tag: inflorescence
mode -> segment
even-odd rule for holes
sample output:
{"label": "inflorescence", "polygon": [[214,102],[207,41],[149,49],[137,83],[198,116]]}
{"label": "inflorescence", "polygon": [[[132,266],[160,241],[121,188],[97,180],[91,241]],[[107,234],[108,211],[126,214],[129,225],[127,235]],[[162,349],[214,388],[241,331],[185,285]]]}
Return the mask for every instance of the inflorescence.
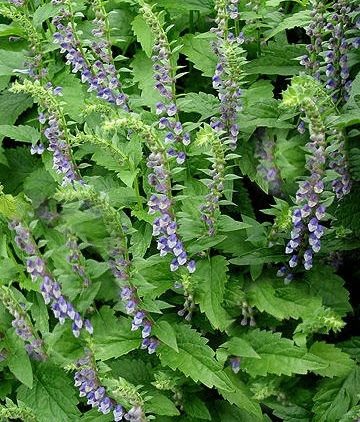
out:
{"label": "inflorescence", "polygon": [[28,228],[18,221],[10,221],[9,228],[16,232],[15,241],[18,247],[27,253],[26,267],[29,275],[34,283],[37,279],[41,279],[40,290],[46,304],[50,303],[54,316],[59,320],[60,324],[64,324],[66,319],[70,319],[72,321],[72,330],[75,337],[79,337],[82,328],[92,334],[93,328],[89,320],[84,320],[76,310],[71,302],[67,301],[61,290],[61,287],[46,267],[45,260],[41,257],[36,244],[32,237]]}

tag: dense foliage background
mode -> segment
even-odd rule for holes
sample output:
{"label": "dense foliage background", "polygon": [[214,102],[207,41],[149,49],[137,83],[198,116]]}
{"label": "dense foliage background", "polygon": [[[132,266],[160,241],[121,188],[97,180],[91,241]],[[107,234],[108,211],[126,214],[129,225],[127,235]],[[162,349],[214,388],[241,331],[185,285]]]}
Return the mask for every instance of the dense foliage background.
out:
{"label": "dense foliage background", "polygon": [[359,337],[355,337],[360,308],[355,292],[359,281],[360,173],[359,125],[360,121],[360,11],[356,1],[340,1],[222,0],[107,0],[14,0],[0,3],[0,262],[0,419],[31,421],[203,421],[229,422],[282,421],[350,422],[360,420]]}

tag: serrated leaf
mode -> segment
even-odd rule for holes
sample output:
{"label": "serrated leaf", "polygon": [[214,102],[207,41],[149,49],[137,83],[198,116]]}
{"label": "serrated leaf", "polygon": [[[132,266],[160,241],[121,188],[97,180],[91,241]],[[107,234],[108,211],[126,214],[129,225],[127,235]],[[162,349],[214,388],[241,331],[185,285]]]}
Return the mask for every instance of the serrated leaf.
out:
{"label": "serrated leaf", "polygon": [[155,336],[161,341],[166,344],[177,352],[179,351],[177,344],[175,330],[167,321],[163,320],[161,321],[157,321],[155,325],[152,330]]}
{"label": "serrated leaf", "polygon": [[34,208],[36,208],[47,199],[49,199],[55,192],[57,187],[56,183],[49,173],[42,167],[37,169],[28,175],[24,180],[24,192],[32,201]]}
{"label": "serrated leaf", "polygon": [[210,420],[212,419],[210,414],[205,404],[200,398],[195,395],[187,395],[184,399],[184,405],[183,403],[184,410],[188,416],[189,415],[191,418],[197,418],[203,420]]}
{"label": "serrated leaf", "polygon": [[227,260],[222,256],[216,256],[208,260],[202,260],[197,263],[197,270],[193,275],[194,280],[197,285],[195,296],[195,302],[199,303],[201,312],[204,312],[214,328],[224,330],[230,324],[230,317],[222,306],[224,296],[225,286],[227,279]]}
{"label": "serrated leaf", "polygon": [[44,3],[46,4],[39,5],[36,9],[33,16],[32,21],[33,24],[36,29],[40,29],[43,22],[48,19],[56,15],[59,10],[59,5],[54,5],[51,3]]}
{"label": "serrated leaf", "polygon": [[232,337],[230,340],[220,346],[220,348],[225,348],[228,355],[246,357],[259,358],[260,360],[260,357],[252,347],[247,341],[241,338],[237,337]]}
{"label": "serrated leaf", "polygon": [[360,337],[358,337],[354,336],[348,340],[337,344],[336,346],[340,347],[342,350],[358,361],[360,361]]}
{"label": "serrated leaf", "polygon": [[278,375],[290,375],[294,373],[305,374],[310,371],[327,367],[323,362],[315,356],[309,353],[304,349],[294,345],[292,340],[281,337],[281,334],[263,330],[255,329],[242,336],[245,340],[249,342],[253,348],[260,357],[260,359],[256,359],[248,357],[243,358],[241,364],[241,368],[247,372],[252,376],[264,376],[270,373]]}
{"label": "serrated leaf", "polygon": [[316,297],[310,294],[308,286],[304,284],[298,284],[284,285],[283,281],[271,272],[265,272],[255,282],[251,282],[247,290],[247,297],[251,306],[254,306],[262,312],[264,311],[279,319],[286,319],[291,318],[298,319],[312,312],[320,307],[322,303],[321,296]]}
{"label": "serrated leaf", "polygon": [[310,15],[309,10],[302,10],[302,11],[295,13],[290,16],[285,16],[282,22],[281,22],[272,30],[267,35],[267,40],[273,37],[277,34],[287,29],[291,29],[297,27],[304,28],[307,24],[311,22],[311,18]]}
{"label": "serrated leaf", "polygon": [[4,91],[4,92],[0,94],[0,125],[12,125],[20,114],[32,105],[33,102],[31,96],[24,94],[15,94],[8,91]]}
{"label": "serrated leaf", "polygon": [[353,405],[357,404],[358,398],[358,394],[360,390],[360,368],[358,367],[352,370],[346,377],[335,378],[335,379],[322,381],[319,386],[318,391],[313,399],[315,403],[312,410],[315,414],[313,421],[316,422],[337,422]]}
{"label": "serrated leaf", "polygon": [[187,57],[189,61],[193,63],[195,68],[201,71],[204,76],[212,77],[217,63],[217,59],[215,53],[213,52],[208,39],[202,38],[196,38],[196,35],[192,34],[187,34],[182,38],[183,46],[181,52]]}
{"label": "serrated leaf", "polygon": [[306,278],[310,284],[310,291],[312,295],[322,297],[324,306],[329,307],[341,316],[343,316],[348,312],[352,310],[349,300],[349,292],[344,286],[344,280],[339,276],[335,274],[333,268],[328,266],[323,265],[316,268],[316,271],[311,271],[306,274]]}
{"label": "serrated leaf", "polygon": [[245,72],[249,74],[287,75],[295,75],[301,70],[301,66],[296,58],[302,54],[305,46],[292,44],[279,44],[271,41],[267,46],[262,49],[262,53],[260,57],[249,62],[244,65]]}
{"label": "serrated leaf", "polygon": [[255,400],[253,398],[248,388],[241,380],[237,375],[233,373],[229,366],[225,371],[228,376],[234,387],[234,391],[228,392],[222,391],[220,390],[221,395],[232,404],[234,404],[239,408],[244,410],[248,412],[249,414],[254,415],[260,418],[261,416],[261,409],[259,403]]}
{"label": "serrated leaf", "polygon": [[141,344],[141,335],[136,331],[131,331],[131,321],[123,317],[116,318],[113,310],[106,306],[103,306],[99,312],[92,319],[92,324],[94,328],[94,346],[96,358],[104,361],[109,359],[118,357],[128,353],[132,350],[136,349]]}
{"label": "serrated leaf", "polygon": [[80,413],[76,406],[78,402],[76,389],[72,386],[73,383],[63,370],[47,362],[36,365],[38,366],[34,372],[34,385],[32,389],[22,386],[18,389],[17,399],[21,401],[27,406],[33,410],[39,422],[59,421],[66,422],[74,421],[79,419]]}
{"label": "serrated leaf", "polygon": [[172,400],[171,400],[165,395],[154,389],[149,391],[148,390],[148,394],[151,398],[146,404],[146,412],[153,413],[158,415],[173,416],[178,416],[180,413],[176,407]]}
{"label": "serrated leaf", "polygon": [[348,354],[344,353],[338,348],[334,345],[323,342],[314,342],[308,351],[322,359],[327,366],[323,368],[315,370],[313,372],[324,377],[344,376],[348,374],[355,366],[355,361],[352,360]]}
{"label": "serrated leaf", "polygon": [[166,346],[160,346],[157,351],[163,366],[168,366],[173,369],[178,369],[183,372],[186,376],[190,377],[196,382],[201,382],[210,388],[214,387],[223,389],[227,391],[232,390],[232,386],[228,378],[224,373],[220,364],[214,359],[214,351],[206,344],[208,340],[200,335],[201,334],[187,326],[179,324],[176,332],[179,354],[172,349]]}
{"label": "serrated leaf", "polygon": [[33,373],[31,363],[28,355],[24,348],[25,344],[15,333],[14,329],[12,327],[6,331],[4,342],[5,346],[8,352],[8,356],[6,362],[9,367],[10,371],[14,374],[17,379],[29,388],[33,388]]}
{"label": "serrated leaf", "polygon": [[154,42],[154,38],[152,33],[150,29],[141,15],[137,15],[132,22],[132,28],[136,36],[138,41],[141,45],[142,49],[146,54],[150,59],[152,55],[152,50]]}
{"label": "serrated leaf", "polygon": [[179,98],[178,102],[177,102],[182,112],[192,113],[196,113],[200,114],[199,122],[213,116],[218,113],[219,104],[219,100],[215,96],[211,94],[207,94],[203,92],[196,93],[194,92],[190,92]]}
{"label": "serrated leaf", "polygon": [[8,125],[0,125],[0,136],[9,137],[7,138],[13,139],[17,141],[32,143],[36,143],[40,138],[40,132],[32,126],[20,125],[16,126]]}

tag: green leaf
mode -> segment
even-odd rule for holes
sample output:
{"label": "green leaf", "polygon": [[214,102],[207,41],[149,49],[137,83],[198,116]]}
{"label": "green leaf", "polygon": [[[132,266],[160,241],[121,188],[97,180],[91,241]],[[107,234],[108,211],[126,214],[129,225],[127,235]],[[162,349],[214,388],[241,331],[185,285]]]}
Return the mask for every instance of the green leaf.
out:
{"label": "green leaf", "polygon": [[24,181],[24,192],[32,201],[34,208],[36,208],[46,200],[50,198],[55,192],[58,185],[56,183],[49,173],[42,167],[37,169],[26,177]]}
{"label": "green leaf", "polygon": [[315,373],[324,377],[345,376],[353,369],[355,365],[355,361],[352,360],[349,355],[343,352],[338,348],[334,345],[323,342],[316,342],[310,347],[309,352],[317,356],[322,359],[327,366],[324,368],[312,371]]}
{"label": "green leaf", "polygon": [[33,16],[32,21],[33,24],[36,29],[41,29],[41,26],[44,21],[54,16],[58,13],[59,9],[59,5],[54,5],[51,3],[45,3],[45,4],[38,6],[35,11]]}
{"label": "green leaf", "polygon": [[14,329],[12,327],[6,331],[4,342],[5,346],[8,352],[8,356],[6,362],[9,367],[10,371],[14,374],[17,379],[29,388],[33,388],[33,373],[32,368],[29,357],[27,353],[24,348],[25,343],[15,333]]}
{"label": "green leaf", "polygon": [[177,352],[179,351],[177,344],[175,331],[173,327],[166,321],[164,320],[160,320],[162,321],[157,321],[153,328],[153,332],[156,337],[161,341],[166,344]]}
{"label": "green leaf", "polygon": [[204,312],[214,328],[219,329],[223,331],[230,324],[230,319],[222,304],[224,297],[225,286],[227,279],[227,260],[222,256],[216,256],[208,260],[202,260],[197,263],[197,270],[193,275],[194,280],[197,285],[195,296],[195,302],[199,303],[201,312]]}
{"label": "green leaf", "polygon": [[40,133],[38,130],[31,126],[20,125],[16,126],[8,125],[0,125],[0,135],[18,141],[32,143],[36,143],[40,138]]}
{"label": "green leaf", "polygon": [[246,229],[251,227],[251,225],[246,223],[237,221],[235,220],[229,216],[225,215],[221,215],[218,219],[217,222],[218,226],[218,230],[221,232],[230,232],[238,230]]}
{"label": "green leaf", "polygon": [[211,12],[213,9],[213,0],[181,0],[181,2],[177,2],[173,0],[157,0],[156,4],[157,4],[170,10],[186,12],[193,11],[197,11],[205,13]]}
{"label": "green leaf", "polygon": [[344,227],[344,228],[352,230],[356,236],[360,236],[360,220],[358,217],[360,214],[360,201],[357,200],[360,194],[360,188],[359,184],[355,184],[352,188],[351,192],[342,199],[335,213],[335,217],[337,218],[337,222],[334,224]]}
{"label": "green leaf", "polygon": [[294,345],[294,343],[291,339],[282,338],[280,333],[273,333],[273,332],[255,329],[242,336],[246,341],[250,343],[253,348],[260,357],[260,359],[256,358],[244,357],[241,363],[241,368],[254,377],[259,375],[264,376],[271,373],[278,375],[284,374],[289,376],[294,373],[305,374],[310,371],[327,367],[323,362],[315,356],[309,353],[304,349]]}
{"label": "green leaf", "polygon": [[8,218],[13,218],[16,214],[17,209],[15,200],[13,196],[8,194],[2,194],[0,197],[0,214]]}
{"label": "green leaf", "polygon": [[184,398],[183,404],[184,410],[186,413],[188,415],[192,418],[196,418],[204,420],[210,420],[212,419],[210,414],[205,404],[200,398],[193,394],[191,395],[186,395]]}
{"label": "green leaf", "polygon": [[245,252],[240,256],[229,260],[229,262],[235,265],[254,265],[272,262],[274,263],[281,262],[286,260],[286,256],[283,252],[283,248],[279,247],[274,247],[270,248],[264,247],[262,248],[255,248],[249,252]]}
{"label": "green leaf", "polygon": [[234,387],[234,391],[220,391],[221,395],[232,404],[235,404],[237,407],[246,411],[252,415],[254,415],[260,418],[261,416],[261,409],[259,403],[254,399],[247,386],[241,381],[240,377],[233,373],[229,366],[225,371],[228,376]]}
{"label": "green leaf", "polygon": [[178,324],[176,332],[179,353],[177,353],[171,348],[163,345],[158,348],[157,351],[163,366],[168,366],[174,370],[178,369],[183,372],[186,376],[191,377],[195,382],[199,381],[210,388],[214,386],[224,390],[232,390],[232,386],[227,376],[223,373],[221,365],[214,359],[214,352],[206,343],[209,341],[187,325]]}
{"label": "green leaf", "polygon": [[131,321],[123,317],[116,318],[113,310],[106,306],[103,306],[99,312],[94,317],[91,322],[94,328],[94,346],[96,358],[104,361],[109,359],[118,357],[126,354],[139,347],[141,336],[137,331],[131,331]]}
{"label": "green leaf", "polygon": [[266,40],[267,40],[273,37],[277,34],[287,29],[291,29],[296,27],[303,28],[312,21],[309,10],[302,10],[302,11],[295,13],[290,16],[283,15],[286,17],[272,30],[267,34]]}
{"label": "green leaf", "polygon": [[26,59],[26,53],[23,51],[18,51],[0,50],[0,76],[4,76],[9,75],[14,76],[14,69],[24,69],[24,63]]}
{"label": "green leaf", "polygon": [[182,112],[191,113],[197,113],[201,115],[199,121],[205,120],[213,116],[218,113],[219,104],[219,100],[215,96],[211,94],[207,94],[203,92],[196,93],[194,92],[190,92],[179,98],[177,102]]}
{"label": "green leaf", "polygon": [[137,15],[132,22],[132,28],[136,36],[138,41],[141,45],[142,49],[146,54],[150,59],[152,55],[152,50],[154,43],[154,38],[152,33],[150,29],[141,15]]}
{"label": "green leaf", "polygon": [[351,175],[354,180],[360,181],[360,149],[358,148],[352,148],[349,153],[347,158],[348,158]]}
{"label": "green leaf", "polygon": [[178,416],[180,413],[176,407],[172,400],[169,399],[166,395],[159,392],[158,390],[152,389],[153,390],[147,391],[148,395],[152,398],[147,402],[145,406],[146,412],[153,413],[158,415],[173,416]]}
{"label": "green leaf", "polygon": [[284,285],[284,282],[269,271],[262,274],[255,282],[251,282],[246,292],[250,305],[254,306],[262,312],[264,311],[279,319],[288,319],[290,318],[299,319],[321,307],[322,301],[320,296],[311,295],[308,286],[303,283]]}
{"label": "green leaf", "polygon": [[249,343],[245,340],[241,338],[237,337],[232,337],[230,340],[220,346],[220,348],[222,348],[226,349],[227,356],[228,355],[246,357],[259,358],[260,360],[260,357]]}
{"label": "green leaf", "polygon": [[341,316],[343,316],[352,310],[349,300],[349,292],[344,286],[344,280],[333,272],[333,268],[328,266],[323,265],[316,268],[317,269],[306,273],[306,278],[310,284],[310,293],[313,295],[322,297],[323,303],[324,306],[329,307]]}
{"label": "green leaf", "polygon": [[133,78],[134,82],[138,83],[138,86],[141,91],[141,98],[144,105],[155,108],[157,102],[162,101],[162,97],[160,95],[154,87],[155,82],[153,77],[154,73],[152,66],[152,62],[150,58],[146,56],[145,52],[139,50],[134,56],[134,58],[131,63],[131,65],[133,72]]}
{"label": "green leaf", "polygon": [[70,118],[75,121],[81,123],[83,122],[83,117],[82,113],[86,106],[85,101],[85,97],[84,86],[78,78],[74,74],[62,73],[58,73],[52,82],[54,86],[58,85],[62,87],[63,96],[61,98],[62,107],[65,114],[69,115]]}
{"label": "green leaf", "polygon": [[271,41],[267,46],[262,48],[262,53],[260,57],[251,61],[244,65],[244,69],[247,74],[256,74],[279,75],[294,75],[298,74],[302,67],[299,63],[298,57],[302,55],[304,51],[304,45],[288,44],[279,44]]}
{"label": "green leaf", "polygon": [[47,362],[39,364],[34,372],[34,385],[32,389],[22,386],[18,389],[17,399],[33,410],[39,422],[60,421],[65,422],[79,420],[80,413],[76,406],[78,402],[77,393],[73,385],[73,381],[66,375],[65,371]]}
{"label": "green leaf", "polygon": [[20,114],[32,105],[32,98],[25,94],[16,94],[6,91],[0,94],[0,125],[12,125]]}
{"label": "green leaf", "polygon": [[194,67],[202,72],[203,76],[212,77],[217,63],[217,58],[211,47],[209,38],[198,38],[193,34],[187,34],[182,38],[183,46],[181,51],[188,59],[188,60],[194,64]]}
{"label": "green leaf", "polygon": [[315,403],[313,409],[312,409],[315,414],[313,421],[316,422],[338,422],[344,414],[353,406],[358,403],[358,396],[360,389],[360,368],[358,367],[352,370],[347,376],[323,381],[319,384],[318,391],[313,399]]}
{"label": "green leaf", "polygon": [[337,344],[336,346],[341,347],[342,350],[358,361],[360,361],[360,337],[353,336],[355,337],[352,337],[348,340]]}

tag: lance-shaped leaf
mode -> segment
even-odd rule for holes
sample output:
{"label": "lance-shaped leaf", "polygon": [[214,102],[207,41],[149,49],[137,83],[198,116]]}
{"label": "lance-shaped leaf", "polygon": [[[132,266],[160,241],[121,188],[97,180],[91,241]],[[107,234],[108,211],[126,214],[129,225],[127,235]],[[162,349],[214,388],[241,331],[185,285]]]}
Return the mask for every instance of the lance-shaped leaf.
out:
{"label": "lance-shaped leaf", "polygon": [[281,333],[275,333],[268,331],[263,331],[256,329],[248,332],[243,338],[249,342],[260,358],[243,357],[241,364],[241,368],[247,372],[252,376],[264,376],[270,373],[279,375],[283,374],[289,376],[294,373],[305,374],[309,371],[325,368],[327,365],[315,355],[308,353],[306,349],[296,346],[292,340],[281,337]]}
{"label": "lance-shaped leaf", "polygon": [[233,386],[229,379],[222,370],[222,366],[214,357],[214,352],[207,344],[208,340],[199,333],[191,328],[187,325],[183,325],[177,324],[175,330],[177,339],[177,343],[179,351],[178,353],[173,349],[165,345],[158,348],[157,351],[163,365],[168,366],[174,370],[178,369],[183,372],[186,376],[191,377],[195,382],[199,381],[210,388],[214,386],[226,391],[233,391]]}
{"label": "lance-shaped leaf", "polygon": [[310,347],[309,352],[317,356],[322,359],[327,366],[322,369],[314,370],[314,373],[326,377],[343,376],[347,375],[355,366],[355,361],[352,360],[348,354],[343,352],[332,344],[328,344],[324,342],[316,342]]}
{"label": "lance-shaped leaf", "polygon": [[221,256],[216,256],[208,260],[203,260],[198,263],[197,270],[193,277],[197,284],[197,288],[195,297],[195,301],[200,304],[200,310],[205,313],[214,328],[224,330],[230,324],[230,319],[222,304],[224,296],[225,286],[227,279],[227,262],[225,258]]}

